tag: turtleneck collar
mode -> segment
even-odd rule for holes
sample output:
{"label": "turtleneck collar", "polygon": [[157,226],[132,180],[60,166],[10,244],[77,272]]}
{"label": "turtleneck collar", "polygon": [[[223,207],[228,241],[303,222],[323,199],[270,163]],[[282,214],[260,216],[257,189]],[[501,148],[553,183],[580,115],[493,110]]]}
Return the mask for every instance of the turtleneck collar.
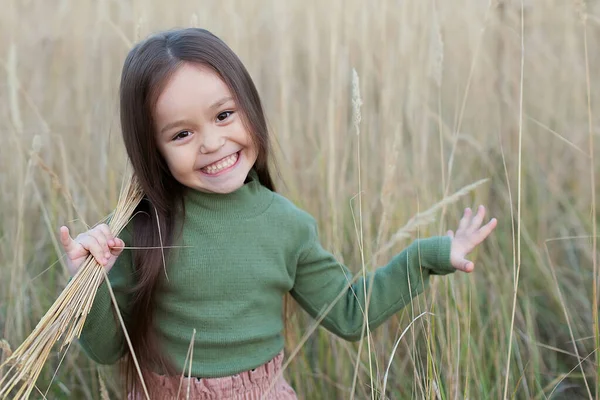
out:
{"label": "turtleneck collar", "polygon": [[266,210],[272,202],[274,193],[260,183],[258,175],[254,169],[251,169],[243,186],[233,192],[225,194],[211,193],[202,192],[197,190],[190,189],[185,193],[186,213],[196,211],[204,216],[211,218],[224,220],[231,219],[249,218],[260,214]]}

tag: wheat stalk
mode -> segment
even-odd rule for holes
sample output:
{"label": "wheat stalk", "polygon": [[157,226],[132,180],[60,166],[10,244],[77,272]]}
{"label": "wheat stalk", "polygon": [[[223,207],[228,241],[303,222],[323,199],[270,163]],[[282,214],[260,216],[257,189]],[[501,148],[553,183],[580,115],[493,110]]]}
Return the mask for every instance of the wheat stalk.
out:
{"label": "wheat stalk", "polygon": [[435,214],[441,209],[457,201],[462,197],[468,194],[481,185],[489,180],[487,177],[462,188],[450,196],[445,198],[428,209],[414,216],[401,228],[395,233],[388,242],[384,244],[375,252],[374,256],[377,256],[391,249],[399,240],[410,238],[412,233],[418,229],[416,228],[430,224],[435,220]]}
{"label": "wheat stalk", "polygon": [[[103,266],[96,262],[93,256],[89,255],[79,270],[39,322],[33,331],[17,349],[0,365],[0,369],[9,367],[7,372],[0,379],[0,398],[5,399],[9,396],[13,399],[27,399],[35,387],[36,381],[54,345],[62,339],[61,351],[80,336],[87,316],[91,309],[98,288],[104,279],[111,288]],[[108,224],[111,231],[117,236],[124,229],[143,197],[143,192],[136,177],[131,174],[122,187],[117,205]],[[124,333],[132,351],[127,333],[123,326]],[[117,314],[121,315],[113,297]]]}
{"label": "wheat stalk", "polygon": [[101,400],[110,400],[109,394],[103,379],[100,373],[98,373],[98,378],[100,386],[100,390]]}
{"label": "wheat stalk", "polygon": [[4,353],[8,358],[12,353],[9,343],[5,340],[0,340],[0,350],[1,350],[0,354]]}
{"label": "wheat stalk", "polygon": [[[368,311],[370,298],[367,294],[366,280],[366,272],[364,252],[362,204],[362,190],[361,167],[360,136],[361,111],[362,101],[360,93],[360,84],[358,74],[354,68],[352,71],[352,98],[353,110],[352,117],[357,137],[357,158],[358,180],[358,227],[355,226],[358,236],[361,259],[362,273],[364,282],[363,289],[365,299],[364,320],[364,324],[366,327],[366,333],[369,361],[369,368],[371,385],[371,399],[375,398],[374,393],[371,343],[370,330],[368,319]],[[364,336],[361,336],[353,381],[351,400],[353,399],[358,375],[358,367],[360,363],[360,355]],[[369,285],[369,295],[371,288]]]}

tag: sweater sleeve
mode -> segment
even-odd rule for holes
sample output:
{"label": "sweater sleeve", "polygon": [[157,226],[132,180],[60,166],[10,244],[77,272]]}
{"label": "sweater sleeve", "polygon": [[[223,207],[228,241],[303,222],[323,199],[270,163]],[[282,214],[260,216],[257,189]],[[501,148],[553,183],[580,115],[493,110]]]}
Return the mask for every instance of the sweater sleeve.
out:
{"label": "sweater sleeve", "polygon": [[363,312],[365,304],[365,283],[368,297],[371,284],[372,286],[369,301],[369,326],[372,331],[394,314],[410,303],[412,299],[427,288],[430,275],[444,275],[454,272],[450,259],[451,237],[434,237],[416,240],[408,247],[398,254],[387,264],[366,275],[366,284],[362,276],[353,282],[353,275],[348,268],[337,261],[332,254],[322,248],[317,237],[316,228],[313,228],[313,240],[302,252],[297,268],[295,281],[291,294],[302,307],[312,316],[316,318],[327,309],[332,302],[336,301],[324,318],[321,323],[328,330],[346,340],[353,341],[359,340],[363,331]]}
{"label": "sweater sleeve", "polygon": [[[114,364],[126,353],[126,342],[117,316],[113,306],[111,297],[105,280],[99,287],[90,312],[87,317],[79,339],[79,343],[87,355],[96,362],[102,364]],[[108,274],[109,279],[122,316],[126,324],[130,314],[130,291],[134,284],[133,269],[131,250],[125,249],[120,255]],[[126,227],[119,236],[124,241],[126,247],[131,245],[131,237]]]}

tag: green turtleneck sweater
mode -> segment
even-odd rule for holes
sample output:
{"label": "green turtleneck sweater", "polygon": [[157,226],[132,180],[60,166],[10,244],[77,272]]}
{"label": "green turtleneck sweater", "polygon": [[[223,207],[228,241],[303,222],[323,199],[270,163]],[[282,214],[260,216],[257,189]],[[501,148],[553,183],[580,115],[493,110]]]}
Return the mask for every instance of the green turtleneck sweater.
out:
{"label": "green turtleneck sweater", "polygon": [[[284,345],[282,312],[284,295],[288,292],[311,316],[316,317],[338,298],[321,323],[326,329],[347,340],[358,340],[363,332],[364,282],[362,278],[352,282],[353,274],[320,245],[315,220],[284,197],[267,189],[260,184],[255,174],[251,172],[248,182],[235,192],[223,195],[190,191],[185,198],[186,213],[181,236],[167,261],[166,272],[156,297],[154,328],[164,350],[177,368],[183,369],[194,328],[195,334],[191,375],[197,377],[218,377],[231,375],[263,365],[282,350]],[[372,279],[372,292],[369,304],[369,324],[371,331],[401,309],[426,288],[431,274],[447,274],[455,271],[450,262],[450,237],[434,237],[415,241],[385,265],[367,275],[367,289]],[[100,287],[80,338],[80,343],[88,355],[98,363],[113,364],[127,352],[126,342],[114,315],[108,290],[104,282]],[[125,249],[109,273],[109,278],[125,320],[129,317],[129,291],[134,284],[131,251]],[[120,235],[130,247],[131,228],[127,227]]]}

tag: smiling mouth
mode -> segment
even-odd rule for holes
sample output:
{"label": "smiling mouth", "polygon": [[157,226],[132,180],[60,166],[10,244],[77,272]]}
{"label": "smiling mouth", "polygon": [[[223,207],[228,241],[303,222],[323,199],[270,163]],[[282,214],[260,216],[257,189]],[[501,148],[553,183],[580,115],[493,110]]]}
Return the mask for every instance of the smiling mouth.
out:
{"label": "smiling mouth", "polygon": [[239,152],[230,155],[219,160],[200,169],[204,173],[208,175],[216,175],[224,171],[229,169],[234,166],[237,162],[239,158]]}

